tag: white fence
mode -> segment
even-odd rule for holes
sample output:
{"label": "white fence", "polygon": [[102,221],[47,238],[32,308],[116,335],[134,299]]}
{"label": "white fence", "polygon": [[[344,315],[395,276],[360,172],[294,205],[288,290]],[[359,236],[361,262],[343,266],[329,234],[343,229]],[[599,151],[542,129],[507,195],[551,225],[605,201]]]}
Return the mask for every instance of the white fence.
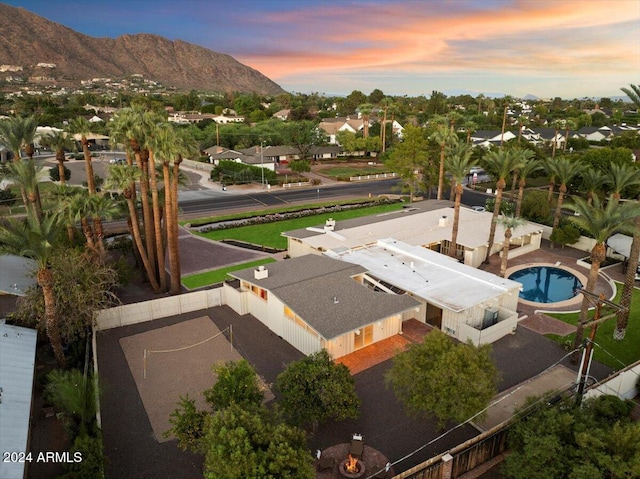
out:
{"label": "white fence", "polygon": [[283,183],[282,186],[284,188],[290,188],[295,187],[310,186],[311,184],[311,182],[307,182],[299,182],[287,183]]}
{"label": "white fence", "polygon": [[397,173],[381,173],[379,174],[372,174],[368,175],[354,176],[349,178],[349,181],[354,182],[352,181],[372,180],[377,179],[394,178],[398,176]]}
{"label": "white fence", "polygon": [[[515,332],[519,320],[517,312],[491,326],[480,330],[462,322],[459,326],[459,341],[465,343],[471,340],[476,347],[485,344],[490,344],[507,335]],[[501,312],[506,310],[500,308]]]}
{"label": "white fence", "polygon": [[638,394],[637,384],[640,373],[640,362],[637,362],[619,371],[601,382],[594,385],[585,393],[585,398],[597,397],[603,395],[614,395],[622,399],[631,399]]}
{"label": "white fence", "polygon": [[194,311],[205,309],[226,304],[223,287],[199,291],[142,302],[124,305],[96,312],[96,331],[105,330],[128,325],[135,324]]}

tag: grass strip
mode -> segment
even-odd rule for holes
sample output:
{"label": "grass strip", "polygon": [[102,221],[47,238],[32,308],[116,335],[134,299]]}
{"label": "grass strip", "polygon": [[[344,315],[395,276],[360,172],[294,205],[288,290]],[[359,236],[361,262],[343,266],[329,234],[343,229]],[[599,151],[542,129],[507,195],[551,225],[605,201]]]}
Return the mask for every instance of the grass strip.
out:
{"label": "grass strip", "polygon": [[231,239],[274,248],[287,249],[287,239],[281,236],[281,232],[294,230],[314,226],[322,225],[327,219],[332,218],[337,221],[402,210],[403,203],[395,203],[330,213],[326,213],[300,218],[279,221],[263,224],[245,226],[201,233],[193,232],[212,240],[221,241],[227,239]]}
{"label": "grass strip", "polygon": [[189,224],[192,226],[200,226],[215,222],[250,218],[269,214],[284,213],[309,209],[349,204],[356,204],[369,202],[373,201],[369,198],[357,198],[341,201],[335,201],[298,205],[285,206],[256,211],[233,213],[225,215],[207,217],[190,220],[179,221],[181,225]]}
{"label": "grass strip", "polygon": [[259,260],[235,265],[219,269],[191,275],[182,277],[182,282],[188,289],[194,289],[215,284],[222,282],[227,278],[227,274],[230,272],[258,266],[274,262],[276,261],[271,258],[265,258]]}

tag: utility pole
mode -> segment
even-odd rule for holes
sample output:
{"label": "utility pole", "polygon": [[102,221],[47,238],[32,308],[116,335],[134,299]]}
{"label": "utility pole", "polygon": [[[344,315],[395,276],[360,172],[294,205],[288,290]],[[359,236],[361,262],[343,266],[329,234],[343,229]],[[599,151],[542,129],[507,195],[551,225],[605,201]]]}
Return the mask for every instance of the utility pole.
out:
{"label": "utility pole", "polygon": [[[623,307],[605,299],[603,294],[596,295],[583,289],[581,292],[592,304],[595,303],[595,312],[593,320],[584,325],[585,328],[591,325],[592,329],[588,339],[584,341],[582,346],[583,350],[582,358],[577,378],[576,403],[577,407],[581,405],[590,369],[593,356],[593,347],[597,330],[599,324],[609,319],[617,317],[618,312],[627,309]],[[601,316],[603,306],[613,309],[613,312],[604,316]]]}
{"label": "utility pole", "polygon": [[264,167],[263,160],[264,162],[263,155],[263,147],[264,143],[262,140],[260,144],[261,165],[261,188],[264,188]]}

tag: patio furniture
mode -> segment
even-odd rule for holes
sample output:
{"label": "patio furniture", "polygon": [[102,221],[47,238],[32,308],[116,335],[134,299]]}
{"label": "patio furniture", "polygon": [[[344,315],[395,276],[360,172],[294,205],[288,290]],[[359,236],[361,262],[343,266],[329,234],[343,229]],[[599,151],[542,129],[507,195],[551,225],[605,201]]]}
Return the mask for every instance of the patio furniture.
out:
{"label": "patio furniture", "polygon": [[364,448],[364,444],[363,439],[361,434],[353,434],[350,446],[349,454],[357,459],[361,459],[363,452]]}
{"label": "patio furniture", "polygon": [[319,472],[325,470],[329,469],[333,469],[335,462],[334,458],[322,455],[318,458],[317,469]]}

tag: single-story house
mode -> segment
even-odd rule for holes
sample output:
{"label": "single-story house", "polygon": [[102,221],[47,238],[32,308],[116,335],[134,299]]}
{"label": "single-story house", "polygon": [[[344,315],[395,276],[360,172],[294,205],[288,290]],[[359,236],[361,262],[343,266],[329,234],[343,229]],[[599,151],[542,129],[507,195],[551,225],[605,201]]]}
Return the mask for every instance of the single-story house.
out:
{"label": "single-story house", "polygon": [[329,252],[325,254],[338,259],[361,266],[367,270],[363,277],[372,288],[392,294],[408,294],[421,302],[423,307],[416,311],[414,318],[440,329],[449,335],[463,342],[471,341],[476,345],[490,343],[514,331],[518,322],[517,303],[522,284],[463,264],[449,257],[419,246],[412,246],[392,238],[377,240],[372,246],[340,252]]}
{"label": "single-story house", "polygon": [[421,303],[407,294],[390,294],[374,290],[366,279],[366,269],[361,266],[319,255],[307,255],[263,266],[229,273],[235,280],[224,284],[226,303],[240,314],[250,313],[267,326],[273,332],[307,355],[325,349],[336,359],[371,344],[400,333],[403,321],[420,316]]}
{"label": "single-story house", "polygon": [[231,161],[248,165],[261,167],[275,172],[275,162],[273,158],[267,155],[267,147],[265,147],[261,155],[260,146],[253,147],[248,149],[238,150],[226,149],[214,146],[203,151],[208,155],[210,163],[217,165],[221,161]]}
{"label": "single-story house", "polygon": [[[413,246],[418,246],[448,255],[451,241],[454,212],[453,207],[441,207],[442,203],[431,201],[412,203],[411,207],[383,215],[363,217],[341,222],[332,222],[321,227],[296,230],[281,233],[288,239],[288,254],[293,257],[309,254],[321,254],[328,251],[341,252],[375,245],[377,241],[392,234],[395,239]],[[477,267],[485,260],[492,217],[491,212],[480,212],[461,206],[457,244],[457,256],[466,265]],[[512,231],[511,246],[509,257],[513,258],[539,248],[542,237],[542,226],[528,222]],[[491,254],[501,251],[504,240],[504,228],[497,224],[494,243],[491,248]]]}

